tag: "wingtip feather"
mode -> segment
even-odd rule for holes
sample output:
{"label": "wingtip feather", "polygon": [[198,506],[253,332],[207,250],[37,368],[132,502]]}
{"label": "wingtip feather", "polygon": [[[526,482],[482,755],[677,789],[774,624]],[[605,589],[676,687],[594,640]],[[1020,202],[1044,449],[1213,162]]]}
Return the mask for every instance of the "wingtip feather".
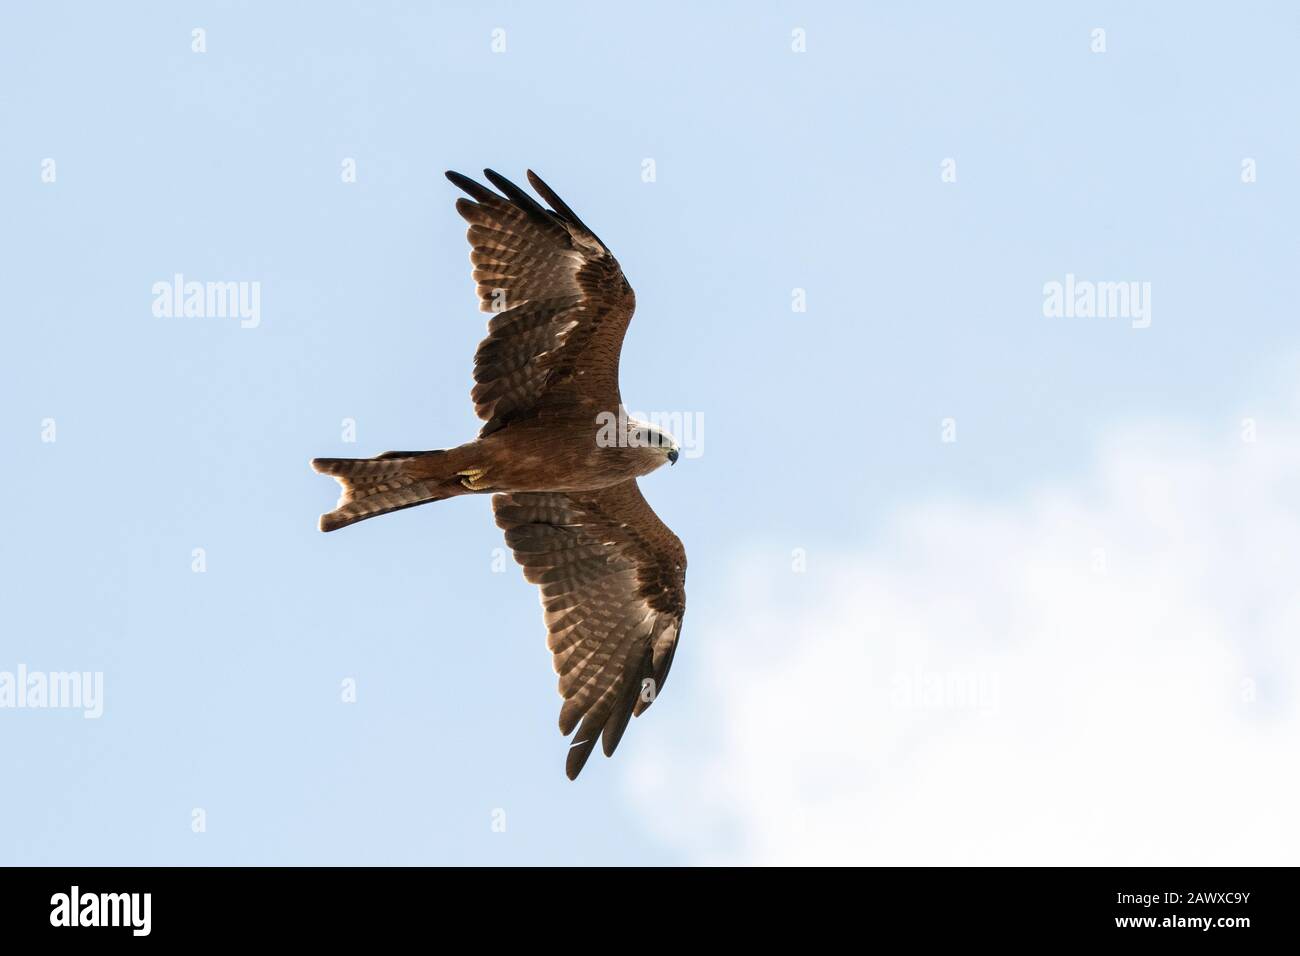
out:
{"label": "wingtip feather", "polygon": [[447,170],[444,174],[449,181],[476,200],[484,202],[500,201],[501,198],[481,184],[467,176],[455,171]]}
{"label": "wingtip feather", "polygon": [[491,169],[484,169],[484,176],[513,203],[534,216],[546,217],[546,210],[524,190],[507,178]]}
{"label": "wingtip feather", "polygon": [[593,732],[585,739],[574,743],[570,746],[566,760],[566,776],[571,780],[576,780],[589,758],[600,735],[598,730]]}

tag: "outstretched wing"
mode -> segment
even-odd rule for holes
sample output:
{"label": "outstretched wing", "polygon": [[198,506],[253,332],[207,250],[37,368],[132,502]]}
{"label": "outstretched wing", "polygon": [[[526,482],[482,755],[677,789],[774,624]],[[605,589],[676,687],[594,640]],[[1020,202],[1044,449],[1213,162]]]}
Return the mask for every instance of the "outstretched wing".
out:
{"label": "outstretched wing", "polygon": [[664,685],[675,652],[684,612],[686,556],[681,542],[650,508],[633,479],[593,493],[500,493],[492,499],[496,518],[528,581],[539,585],[550,647],[563,701],[558,724],[566,736],[578,728],[565,765],[568,778],[576,779],[600,736],[606,756],[613,755],[631,716],[642,714]]}
{"label": "outstretched wing", "polygon": [[484,174],[503,196],[458,173],[448,171],[446,177],[474,200],[458,199],[455,208],[469,224],[468,236],[481,310],[495,313],[475,356],[473,400],[486,435],[546,404],[591,403],[599,409],[613,409],[619,406],[618,363],[623,339],[635,307],[635,297],[612,253],[532,170],[527,173],[531,185],[551,208],[544,208],[520,188],[490,169]]}

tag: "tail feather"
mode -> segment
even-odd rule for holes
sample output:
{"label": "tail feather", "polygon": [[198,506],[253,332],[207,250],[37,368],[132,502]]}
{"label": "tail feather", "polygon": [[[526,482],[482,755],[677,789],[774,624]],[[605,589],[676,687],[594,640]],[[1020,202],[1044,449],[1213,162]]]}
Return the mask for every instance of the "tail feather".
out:
{"label": "tail feather", "polygon": [[452,496],[446,484],[436,479],[419,477],[410,473],[410,466],[416,460],[445,452],[388,453],[372,459],[344,459],[324,458],[312,459],[311,465],[315,471],[335,478],[341,486],[341,495],[334,510],[319,517],[319,529],[324,532],[329,532],[369,518]]}

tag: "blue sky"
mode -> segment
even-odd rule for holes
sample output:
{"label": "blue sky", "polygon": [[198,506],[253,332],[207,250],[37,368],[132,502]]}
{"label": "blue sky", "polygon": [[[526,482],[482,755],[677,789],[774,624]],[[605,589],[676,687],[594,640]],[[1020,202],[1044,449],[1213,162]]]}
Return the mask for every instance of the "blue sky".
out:
{"label": "blue sky", "polygon": [[[0,794],[0,863],[666,863],[699,860],[704,843],[728,858],[761,858],[782,818],[717,814],[676,832],[663,816],[728,760],[673,751],[674,743],[719,730],[762,755],[767,726],[726,712],[724,647],[755,666],[741,621],[759,629],[843,605],[871,617],[857,572],[892,567],[924,537],[936,554],[979,554],[896,523],[928,502],[953,502],[945,527],[973,531],[990,512],[1018,531],[1006,546],[1032,550],[1042,527],[1013,517],[1047,487],[1095,499],[1098,452],[1138,423],[1173,422],[1201,437],[1166,460],[1222,468],[1234,495],[1240,420],[1292,410],[1297,238],[1296,10],[1289,5],[1027,4],[655,4],[150,4],[122,11],[56,2],[6,10],[0,36],[0,192],[6,346],[0,353],[1,491],[11,507],[0,548],[0,669],[103,671],[105,715],[93,722],[72,711],[0,710],[7,785]],[[512,563],[492,571],[501,540],[485,498],[431,505],[322,536],[314,525],[337,491],[307,460],[460,443],[478,429],[468,398],[473,350],[483,333],[448,168],[474,174],[488,165],[517,180],[535,168],[616,252],[638,296],[622,361],[623,394],[630,407],[701,415],[705,453],[643,482],[644,493],[687,545],[689,611],[670,686],[609,761],[595,757],[576,785],[564,779],[557,697],[535,594]],[[193,280],[260,282],[261,322],[153,316],[151,287],[178,272]],[[1043,285],[1066,277],[1151,283],[1152,322],[1043,316]],[[1268,636],[1257,649],[1277,720],[1292,715],[1294,654]],[[939,597],[970,586],[960,565],[922,563],[907,584]],[[1217,620],[1250,619],[1259,601],[1233,593]],[[814,737],[816,715],[790,706],[784,723]],[[969,667],[1016,677],[1016,664],[977,658]],[[807,673],[841,670],[833,643]],[[872,792],[829,780],[869,813]],[[1013,613],[1024,595],[1007,590],[996,613]],[[343,679],[357,681],[357,703],[339,703]],[[794,548],[809,555],[807,573],[790,573]],[[206,810],[207,832],[191,832],[192,809]],[[955,419],[958,441],[940,441],[943,419]],[[807,311],[791,311],[792,289],[806,290]],[[806,30],[806,53],[792,52],[792,30]],[[207,571],[191,571],[193,548],[205,549]]]}

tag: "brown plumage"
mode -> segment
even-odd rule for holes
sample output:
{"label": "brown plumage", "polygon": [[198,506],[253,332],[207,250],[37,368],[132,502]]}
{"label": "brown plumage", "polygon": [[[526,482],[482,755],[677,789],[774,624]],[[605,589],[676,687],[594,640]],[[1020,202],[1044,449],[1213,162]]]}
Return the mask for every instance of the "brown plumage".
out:
{"label": "brown plumage", "polygon": [[[330,531],[382,514],[465,494],[492,494],[495,516],[527,579],[539,586],[561,696],[560,730],[566,735],[577,731],[565,765],[569,778],[576,778],[599,738],[606,756],[613,753],[631,717],[643,713],[665,683],[684,615],[686,555],[679,539],[659,520],[640,492],[635,479],[678,457],[676,443],[658,428],[625,418],[618,383],[619,354],[635,305],[635,296],[610,250],[542,180],[529,170],[527,178],[547,207],[491,169],[484,172],[499,193],[453,171],[446,176],[472,199],[457,199],[456,209],[466,221],[481,310],[494,313],[475,355],[473,403],[484,424],[477,439],[447,450],[386,453],[371,459],[314,459],[313,468],[337,479],[344,490],[335,510],[320,517],[321,531]],[[610,443],[610,422],[618,422]]]}

